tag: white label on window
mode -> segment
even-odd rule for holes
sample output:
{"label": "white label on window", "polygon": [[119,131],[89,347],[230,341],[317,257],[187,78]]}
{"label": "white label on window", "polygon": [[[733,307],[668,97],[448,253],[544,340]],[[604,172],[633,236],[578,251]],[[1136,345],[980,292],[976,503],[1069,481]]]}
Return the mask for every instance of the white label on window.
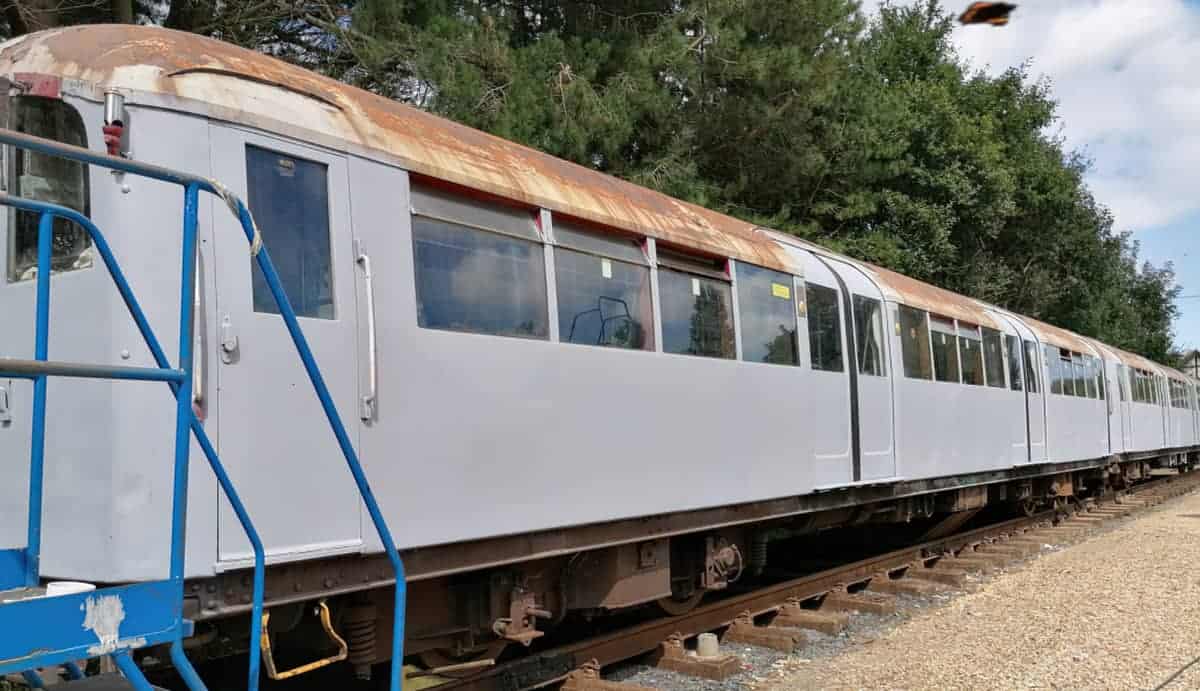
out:
{"label": "white label on window", "polygon": [[692,278],[692,291],[694,296],[701,296],[701,285],[699,279],[695,278]]}
{"label": "white label on window", "polygon": [[601,264],[602,276],[607,279],[612,279],[612,262],[608,259],[601,259]]}

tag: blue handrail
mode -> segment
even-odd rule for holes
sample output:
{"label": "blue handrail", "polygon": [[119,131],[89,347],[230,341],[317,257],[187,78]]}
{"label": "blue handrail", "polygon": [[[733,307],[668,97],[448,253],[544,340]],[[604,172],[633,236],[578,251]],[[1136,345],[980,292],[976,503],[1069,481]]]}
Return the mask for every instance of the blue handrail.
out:
{"label": "blue handrail", "polygon": [[[404,566],[377,501],[268,252],[263,247],[251,213],[241,200],[215,181],[0,128],[0,143],[184,186],[185,190],[180,325],[180,367],[184,377],[167,381],[177,399],[177,426],[170,579],[178,583],[180,598],[177,620],[182,632],[182,599],[187,478],[188,430],[194,435],[255,549],[254,596],[252,613],[250,689],[257,689],[264,572],[264,548],[206,433],[191,412],[193,301],[198,193],[204,191],[220,197],[237,216],[323,409],[392,566],[396,578],[390,688],[399,691],[402,681],[406,588]],[[43,214],[39,224],[39,335],[45,305],[45,326],[48,333],[51,217],[60,217],[77,223],[88,232],[158,366],[175,374],[133,294],[102,233],[85,216],[65,207],[0,194],[0,203]],[[171,658],[191,689],[205,688],[184,654],[181,639],[171,645]],[[37,381],[45,382],[44,375],[35,380],[35,411]],[[39,359],[45,360],[45,351],[38,350]],[[40,534],[40,496],[37,520]],[[34,522],[32,499],[30,521]]]}

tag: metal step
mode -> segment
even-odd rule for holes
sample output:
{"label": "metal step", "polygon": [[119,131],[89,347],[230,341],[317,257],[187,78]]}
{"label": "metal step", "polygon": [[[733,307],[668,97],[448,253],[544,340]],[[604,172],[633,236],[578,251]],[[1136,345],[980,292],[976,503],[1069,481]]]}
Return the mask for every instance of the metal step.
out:
{"label": "metal step", "polygon": [[[70,681],[48,688],[62,689],[66,691],[133,691],[136,689],[123,675],[116,673],[95,676],[75,681]],[[151,687],[160,691],[166,691],[156,687]]]}

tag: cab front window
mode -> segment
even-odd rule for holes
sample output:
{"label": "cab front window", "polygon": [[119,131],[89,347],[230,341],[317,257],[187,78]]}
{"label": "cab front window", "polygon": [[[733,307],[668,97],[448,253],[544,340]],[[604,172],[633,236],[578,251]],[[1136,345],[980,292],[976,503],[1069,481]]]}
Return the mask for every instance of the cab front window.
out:
{"label": "cab front window", "polygon": [[[14,195],[67,207],[89,216],[88,167],[83,163],[21,149],[10,149],[9,170],[12,191]],[[70,105],[58,99],[29,96],[15,96],[10,101],[10,126],[17,131],[81,147],[87,147],[85,127],[80,114]],[[37,272],[38,214],[13,209],[10,213],[10,232],[8,240],[8,281],[14,282],[32,279]],[[84,229],[65,219],[55,218],[53,226],[51,268],[54,273],[89,268],[93,262],[91,239]]]}

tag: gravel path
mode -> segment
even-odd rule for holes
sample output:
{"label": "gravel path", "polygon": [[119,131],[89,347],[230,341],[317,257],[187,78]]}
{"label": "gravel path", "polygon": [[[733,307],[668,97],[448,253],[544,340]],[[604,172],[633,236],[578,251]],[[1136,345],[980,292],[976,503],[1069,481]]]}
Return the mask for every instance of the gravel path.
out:
{"label": "gravel path", "polygon": [[[805,651],[774,663],[775,674],[755,685],[756,691],[787,691],[813,689],[1155,689],[1200,655],[1200,494],[1191,494],[1131,518],[1116,520],[1099,534],[1067,549],[1049,551],[996,578],[988,578],[973,591],[915,612],[909,620],[865,636],[838,655],[804,657]],[[1162,688],[1166,691],[1200,688],[1200,661]]]}

